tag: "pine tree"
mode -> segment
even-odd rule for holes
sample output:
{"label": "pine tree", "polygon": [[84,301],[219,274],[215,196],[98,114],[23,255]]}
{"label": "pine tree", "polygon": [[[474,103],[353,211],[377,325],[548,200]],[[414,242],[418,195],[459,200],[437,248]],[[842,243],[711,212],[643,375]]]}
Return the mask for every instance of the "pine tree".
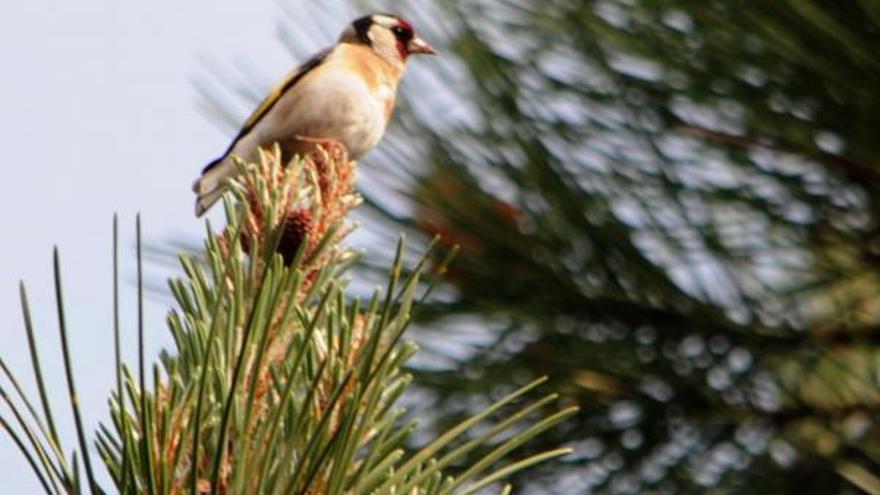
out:
{"label": "pine tree", "polygon": [[[354,227],[347,217],[361,199],[355,191],[355,167],[339,146],[284,163],[277,148],[261,155],[260,163],[240,164],[241,172],[225,202],[228,224],[219,235],[207,228],[204,259],[181,256],[184,278],[169,283],[178,306],[166,318],[175,345],[150,365],[142,344],[147,330],[139,317],[139,361],[134,369],[120,362],[119,306],[116,325],[117,387],[110,399],[110,422],[97,430],[95,445],[118,494],[182,494],[271,493],[328,494],[468,494],[491,488],[508,494],[511,488],[498,485],[517,471],[570,452],[562,447],[507,460],[514,450],[574,414],[576,407],[553,411],[556,394],[528,399],[544,378],[506,391],[505,396],[418,448],[412,446],[416,423],[398,403],[413,378],[403,367],[418,349],[402,336],[432,284],[419,282],[428,264],[407,275],[402,270],[403,243],[399,245],[386,290],[379,290],[365,303],[347,296],[348,270],[357,256],[341,242]],[[1,360],[2,372],[16,393],[0,386],[0,397],[9,407],[12,416],[0,415],[0,424],[26,458],[46,493],[102,493],[88,435],[80,417],[64,314],[59,257],[56,250],[55,268],[61,340],[78,445],[70,457],[58,434],[48,399],[24,286],[20,291],[41,408],[38,412],[20,388],[19,382]],[[138,292],[142,302],[140,223],[138,219]],[[442,271],[445,261],[432,268]]]}
{"label": "pine tree", "polygon": [[462,404],[487,395],[510,374],[549,375],[560,394],[583,407],[577,415],[542,441],[570,441],[576,453],[529,475],[526,493],[828,493],[879,492],[878,373],[880,140],[876,139],[880,109],[880,9],[877,2],[632,0],[473,1],[463,4],[445,3],[429,15],[407,12],[455,61],[441,66],[423,86],[445,89],[419,101],[382,162],[426,163],[399,183],[414,207],[406,213],[382,191],[366,197],[381,219],[460,245],[462,253],[444,277],[450,294],[421,313],[427,341],[448,333],[459,318],[482,318],[481,343],[455,353],[443,370],[424,369],[418,383],[432,385],[441,424],[470,410]]}

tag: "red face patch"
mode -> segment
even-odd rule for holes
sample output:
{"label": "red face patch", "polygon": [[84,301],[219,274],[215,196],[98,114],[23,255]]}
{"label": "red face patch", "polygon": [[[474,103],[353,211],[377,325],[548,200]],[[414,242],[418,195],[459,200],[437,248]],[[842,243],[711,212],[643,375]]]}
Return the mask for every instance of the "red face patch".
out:
{"label": "red face patch", "polygon": [[413,26],[407,21],[402,19],[398,19],[398,25],[392,28],[392,32],[397,40],[397,47],[402,59],[406,60],[410,54],[409,49],[409,42],[415,37]]}
{"label": "red face patch", "polygon": [[407,21],[403,19],[398,19],[400,27],[410,32],[414,32],[414,29],[412,25]]}

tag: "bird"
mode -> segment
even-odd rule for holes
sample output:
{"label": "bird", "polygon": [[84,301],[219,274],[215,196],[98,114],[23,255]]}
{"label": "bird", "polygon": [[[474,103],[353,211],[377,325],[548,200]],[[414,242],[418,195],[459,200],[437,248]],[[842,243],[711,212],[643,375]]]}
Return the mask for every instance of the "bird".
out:
{"label": "bird", "polygon": [[351,160],[359,160],[379,143],[395,108],[398,86],[411,55],[435,55],[437,51],[416,34],[412,24],[397,15],[376,13],[356,19],[346,27],[334,45],[319,52],[289,73],[285,79],[273,89],[246,121],[223,155],[207,165],[193,185],[196,196],[195,216],[201,217],[225,193],[225,180],[238,174],[234,156],[246,161],[257,160],[259,149],[279,145],[284,156],[303,155],[322,142],[338,142],[344,146]]}

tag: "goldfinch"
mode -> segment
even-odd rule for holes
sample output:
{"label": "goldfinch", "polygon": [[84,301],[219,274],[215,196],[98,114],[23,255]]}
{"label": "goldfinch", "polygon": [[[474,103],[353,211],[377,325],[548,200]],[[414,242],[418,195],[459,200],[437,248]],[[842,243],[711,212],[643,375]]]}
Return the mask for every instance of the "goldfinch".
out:
{"label": "goldfinch", "polygon": [[344,145],[351,159],[357,160],[371,150],[381,139],[394,109],[398,84],[411,54],[437,54],[430,45],[416,35],[411,24],[400,17],[386,14],[373,14],[356,20],[345,29],[335,45],[320,52],[288,75],[255,110],[222,156],[206,166],[192,187],[196,195],[196,217],[203,214],[224,194],[224,180],[238,174],[232,156],[247,160],[256,160],[258,148],[279,144],[285,157],[306,153],[321,141],[335,141]]}

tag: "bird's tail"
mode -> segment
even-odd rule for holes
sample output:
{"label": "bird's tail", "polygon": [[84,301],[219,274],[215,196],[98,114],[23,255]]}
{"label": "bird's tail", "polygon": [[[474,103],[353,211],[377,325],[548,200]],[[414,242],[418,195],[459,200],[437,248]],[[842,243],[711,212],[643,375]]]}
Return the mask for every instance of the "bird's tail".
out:
{"label": "bird's tail", "polygon": [[232,177],[236,174],[237,170],[230,156],[226,156],[216,160],[205,167],[201,176],[197,179],[193,185],[193,190],[197,196],[195,206],[195,213],[197,217],[201,216],[215,203],[220,199],[225,191],[224,183],[225,179]]}

